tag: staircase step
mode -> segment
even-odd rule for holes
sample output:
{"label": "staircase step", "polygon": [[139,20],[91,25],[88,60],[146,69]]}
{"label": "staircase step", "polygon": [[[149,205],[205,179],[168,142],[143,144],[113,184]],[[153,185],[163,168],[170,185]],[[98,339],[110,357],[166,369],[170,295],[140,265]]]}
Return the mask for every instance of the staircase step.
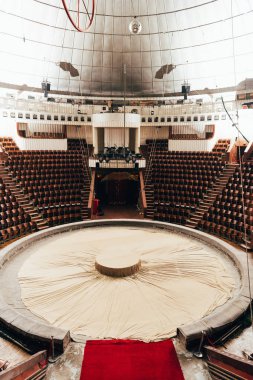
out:
{"label": "staircase step", "polygon": [[208,205],[203,205],[197,208],[199,209],[197,210],[205,212],[210,206]]}
{"label": "staircase step", "polygon": [[48,222],[42,222],[34,221],[36,224],[38,228],[43,228],[41,227],[45,228],[43,227],[47,228],[50,226],[46,223]]}
{"label": "staircase step", "polygon": [[184,225],[187,227],[191,228],[195,228],[198,224],[199,223],[192,223],[188,222]]}
{"label": "staircase step", "polygon": [[201,218],[202,217],[198,217],[192,216],[191,218],[191,222],[192,221],[197,223]]}
{"label": "staircase step", "polygon": [[43,230],[49,228],[48,226],[38,226],[38,230]]}
{"label": "staircase step", "polygon": [[36,221],[43,221],[42,217],[38,215],[37,216],[33,216],[30,214],[33,220]]}

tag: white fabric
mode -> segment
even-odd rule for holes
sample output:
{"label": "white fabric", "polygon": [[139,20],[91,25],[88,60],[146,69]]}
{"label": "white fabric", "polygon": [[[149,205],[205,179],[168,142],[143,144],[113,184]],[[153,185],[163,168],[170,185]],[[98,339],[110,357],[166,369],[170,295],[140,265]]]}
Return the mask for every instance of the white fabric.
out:
{"label": "white fabric", "polygon": [[[29,249],[34,252],[24,263],[19,272],[22,300],[31,311],[57,327],[69,329],[71,333],[84,335],[94,338],[127,338],[151,341],[163,339],[175,335],[176,328],[184,324],[198,320],[226,302],[233,294],[239,282],[239,275],[231,261],[220,252],[196,240],[182,235],[160,230],[119,227],[98,227],[74,231],[52,237],[37,243]],[[141,255],[141,268],[134,276],[122,278],[110,278],[99,273],[95,268],[95,257],[105,250],[110,253],[109,246],[119,250],[126,245],[130,255]]]}
{"label": "white fabric", "polygon": [[[109,147],[111,147],[115,145],[119,147],[122,146],[120,147],[124,146],[124,129],[122,128],[104,128],[104,146]],[[125,146],[129,147],[129,128],[126,128],[125,133]]]}

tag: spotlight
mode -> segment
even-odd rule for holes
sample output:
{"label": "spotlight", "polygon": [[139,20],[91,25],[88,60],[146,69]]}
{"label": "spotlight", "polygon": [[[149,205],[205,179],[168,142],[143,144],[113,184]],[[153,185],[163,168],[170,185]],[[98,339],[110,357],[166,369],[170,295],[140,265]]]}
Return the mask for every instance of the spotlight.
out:
{"label": "spotlight", "polygon": [[139,20],[138,21],[136,17],[134,17],[134,19],[130,22],[129,26],[129,30],[131,34],[138,34],[140,33],[142,29],[142,25]]}
{"label": "spotlight", "polygon": [[187,97],[190,92],[190,86],[188,82],[186,80],[182,85],[182,89],[181,91],[184,96],[184,100],[187,100]]}
{"label": "spotlight", "polygon": [[44,97],[48,97],[48,92],[49,92],[51,87],[51,83],[46,80],[43,80],[41,84],[42,91],[44,91]]}

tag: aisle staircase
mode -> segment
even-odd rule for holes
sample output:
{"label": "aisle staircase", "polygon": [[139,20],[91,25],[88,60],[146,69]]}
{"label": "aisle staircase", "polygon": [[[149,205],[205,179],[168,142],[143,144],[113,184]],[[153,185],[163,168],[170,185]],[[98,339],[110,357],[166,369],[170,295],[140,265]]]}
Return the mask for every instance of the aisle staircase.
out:
{"label": "aisle staircase", "polygon": [[80,139],[68,139],[68,150],[73,151],[79,152],[82,156],[83,160],[83,173],[85,182],[83,190],[81,190],[81,219],[84,220],[90,219],[90,212],[88,208],[89,199],[91,182],[91,175],[89,167],[89,159],[90,151],[92,151],[93,146],[89,146],[87,143],[86,139]]}
{"label": "aisle staircase", "polygon": [[155,147],[151,146],[151,150],[150,152],[150,147],[146,144],[140,146],[140,151],[143,156],[146,160],[146,167],[144,171],[143,172],[144,186],[144,190],[146,199],[146,203],[147,207],[145,213],[145,218],[152,219],[154,219],[154,211],[155,213],[154,204],[154,185],[152,182],[152,156],[154,152],[154,148]]}
{"label": "aisle staircase", "polygon": [[89,183],[84,186],[84,190],[81,191],[82,203],[81,216],[82,220],[85,220],[90,219],[89,211],[88,209],[89,195],[90,191],[90,187]]}
{"label": "aisle staircase", "polygon": [[155,218],[154,217],[154,185],[148,180],[145,186],[144,191],[145,189],[146,200],[147,206],[146,213],[145,217],[151,219]]}
{"label": "aisle staircase", "polygon": [[200,204],[200,205],[197,209],[186,222],[186,227],[195,228],[196,228],[199,222],[203,217],[205,212],[207,212],[209,208],[213,205],[213,203],[218,195],[221,194],[221,193],[223,189],[226,185],[228,181],[233,175],[238,164],[227,164],[225,168],[218,179],[216,181],[212,188],[205,194],[204,199]]}
{"label": "aisle staircase", "polygon": [[5,162],[4,160],[0,160],[0,178],[1,176],[7,189],[10,189],[11,191],[15,196],[19,205],[23,208],[26,213],[30,215],[32,221],[36,223],[38,230],[43,230],[49,227],[47,223],[41,216],[33,205],[29,198],[22,190],[20,186],[12,177],[9,173],[5,166]]}
{"label": "aisle staircase", "polygon": [[89,167],[88,168],[89,163],[88,162],[88,158],[87,161],[85,156],[84,159],[87,162],[84,162],[83,171],[85,182],[85,184],[83,190],[81,191],[82,203],[81,216],[82,220],[85,220],[90,219],[89,211],[88,207],[90,191],[91,181],[91,175]]}

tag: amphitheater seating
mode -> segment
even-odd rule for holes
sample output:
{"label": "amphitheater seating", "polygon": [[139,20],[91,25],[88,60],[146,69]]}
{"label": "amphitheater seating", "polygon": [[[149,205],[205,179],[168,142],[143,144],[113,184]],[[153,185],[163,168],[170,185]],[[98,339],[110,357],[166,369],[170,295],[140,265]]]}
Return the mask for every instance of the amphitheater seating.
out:
{"label": "amphitheater seating", "polygon": [[174,134],[170,136],[170,139],[177,140],[195,140],[200,139],[197,134]]}
{"label": "amphitheater seating", "polygon": [[230,144],[230,140],[228,139],[220,139],[220,141],[219,139],[213,149],[213,153],[214,152],[225,154],[226,153],[228,149]]}
{"label": "amphitheater seating", "polygon": [[245,244],[245,235],[251,249],[253,238],[253,167],[251,162],[247,162],[242,165],[243,192],[242,190],[240,170],[238,166],[232,178],[229,179],[221,194],[218,195],[214,203],[204,215],[203,219],[198,223],[198,228],[205,231],[216,234],[220,236],[241,244]]}
{"label": "amphitheater seating", "polygon": [[[190,215],[197,209],[203,199],[216,181],[220,176],[226,164],[224,158],[230,144],[230,140],[219,140],[215,146],[212,152],[197,152],[167,151],[165,145],[150,152],[149,156],[151,168],[148,178],[146,178],[147,187],[146,194],[152,186],[153,192],[152,197],[148,195],[147,199],[151,200],[152,204],[148,204],[148,208],[152,209],[154,219],[174,223],[185,224]],[[214,202],[198,224],[197,228],[230,240],[238,244],[245,244],[245,234],[249,249],[253,247],[253,167],[251,157],[248,162],[242,165],[243,173],[244,209],[243,211],[242,190],[239,165],[232,178],[230,178],[220,194],[218,194]],[[152,142],[147,140],[147,146],[151,146]],[[245,220],[244,222],[244,212],[245,210]]]}
{"label": "amphitheater seating", "polygon": [[168,150],[168,139],[152,139],[147,139],[146,142],[147,147],[149,152],[155,144],[155,150]]}
{"label": "amphitheater seating", "polygon": [[[152,181],[154,184],[154,204],[156,208],[155,215],[155,219],[171,221],[175,223],[185,224],[186,220],[199,204],[208,190],[220,175],[225,165],[220,158],[211,154],[197,154],[190,152],[183,154],[176,152],[165,152],[162,154],[159,152],[152,161]],[[160,214],[161,207],[166,216]]]}
{"label": "amphitheater seating", "polygon": [[82,152],[86,155],[89,156],[91,156],[93,152],[93,146],[87,143],[85,139],[68,139],[68,150]]}
{"label": "amphitheater seating", "polygon": [[[168,151],[167,147],[165,143],[156,144],[156,150],[150,151],[151,169],[151,177],[147,179],[147,183],[152,184],[153,188],[154,206],[153,204],[154,219],[166,221],[173,223],[185,224],[191,213],[195,211],[208,190],[220,175],[225,165],[222,159],[221,153],[217,151],[211,152],[195,152],[173,151]],[[147,146],[152,147],[152,141],[147,140]]]}
{"label": "amphitheater seating", "polygon": [[19,183],[25,194],[27,194],[39,213],[47,220],[50,226],[70,222],[81,220],[82,215],[84,192],[89,192],[89,181],[87,167],[87,152],[81,152],[72,142],[70,150],[64,151],[20,151],[11,139],[2,139],[0,141],[4,150],[8,155],[6,165],[13,178]]}
{"label": "amphitheater seating", "polygon": [[6,188],[2,178],[0,178],[0,243],[3,243],[37,230],[37,226],[35,222],[31,221],[31,218],[18,203],[15,197],[10,190]]}

